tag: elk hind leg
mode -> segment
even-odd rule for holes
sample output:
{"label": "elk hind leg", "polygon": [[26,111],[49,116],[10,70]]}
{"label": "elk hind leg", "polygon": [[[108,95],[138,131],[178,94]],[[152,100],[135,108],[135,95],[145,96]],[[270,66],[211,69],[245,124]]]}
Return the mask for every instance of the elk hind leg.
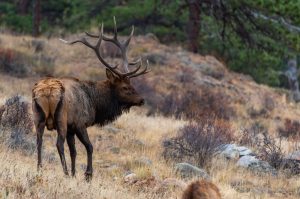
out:
{"label": "elk hind leg", "polygon": [[68,175],[68,171],[65,158],[64,149],[64,143],[66,138],[67,132],[67,121],[66,112],[64,109],[63,102],[61,98],[56,108],[54,116],[56,124],[55,127],[56,125],[58,135],[57,136],[57,142],[56,144],[57,148],[60,158],[64,173],[67,175]]}
{"label": "elk hind leg", "polygon": [[77,154],[75,144],[75,133],[70,131],[68,127],[67,138],[67,143],[69,148],[71,160],[71,168],[72,176],[75,176],[75,171],[76,173],[75,168],[76,156]]}
{"label": "elk hind leg", "polygon": [[36,130],[37,136],[37,154],[38,158],[37,169],[39,170],[42,166],[42,150],[43,136],[46,123],[46,118],[47,110],[45,110],[46,112],[46,114],[36,100],[33,100],[32,105],[34,118],[34,122]]}
{"label": "elk hind leg", "polygon": [[85,147],[87,152],[87,168],[85,174],[87,182],[88,180],[89,182],[92,178],[93,171],[92,162],[93,147],[89,139],[86,128],[83,128],[79,130],[81,131],[77,131],[76,134],[78,138],[82,143]]}

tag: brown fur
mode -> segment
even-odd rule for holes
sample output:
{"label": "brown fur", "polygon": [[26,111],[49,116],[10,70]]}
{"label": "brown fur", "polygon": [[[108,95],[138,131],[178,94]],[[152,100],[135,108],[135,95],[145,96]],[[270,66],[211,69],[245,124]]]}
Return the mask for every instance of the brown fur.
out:
{"label": "brown fur", "polygon": [[126,77],[119,77],[115,75],[107,68],[107,80],[95,82],[86,81],[82,81],[75,78],[45,78],[36,83],[32,91],[34,121],[37,132],[38,154],[38,167],[41,167],[41,155],[42,139],[45,125],[50,130],[56,129],[58,133],[57,146],[65,174],[68,174],[67,168],[64,155],[64,142],[66,138],[71,153],[72,169],[72,175],[75,175],[75,165],[76,153],[74,135],[76,135],[86,148],[88,155],[88,164],[86,173],[87,177],[92,175],[92,158],[93,148],[88,136],[86,128],[95,124],[104,125],[113,121],[125,111],[129,111],[130,107],[142,105],[144,101],[130,84],[130,80]]}
{"label": "brown fur", "polygon": [[221,199],[221,195],[219,190],[217,187],[217,186],[210,182],[203,180],[199,180],[201,181],[196,181],[190,184],[186,189],[183,194],[182,199]]}

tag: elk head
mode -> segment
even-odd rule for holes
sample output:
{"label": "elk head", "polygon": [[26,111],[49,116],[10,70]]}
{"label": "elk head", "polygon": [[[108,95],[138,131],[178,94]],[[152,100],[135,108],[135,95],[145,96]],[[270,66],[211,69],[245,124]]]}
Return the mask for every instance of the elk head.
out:
{"label": "elk head", "polygon": [[[81,43],[90,48],[94,51],[96,55],[99,60],[106,68],[106,74],[110,84],[114,96],[118,101],[124,108],[129,108],[132,106],[139,106],[144,104],[144,100],[135,90],[130,83],[130,79],[150,72],[148,69],[149,64],[148,61],[145,67],[141,70],[142,64],[142,59],[140,58],[132,62],[128,62],[127,52],[129,44],[134,32],[134,27],[133,27],[130,35],[124,42],[118,41],[116,21],[114,17],[114,35],[111,39],[103,34],[103,24],[101,24],[100,33],[99,35],[95,35],[87,32],[85,32],[86,36],[93,38],[97,38],[97,44],[93,45],[87,41],[88,40],[84,37],[78,40],[72,41],[70,42],[60,39],[63,42],[71,45],[77,43]],[[118,65],[112,66],[104,60],[100,52],[100,47],[102,40],[113,43],[120,49],[122,57],[122,66],[124,73],[117,69]],[[129,71],[129,66],[133,67],[134,65],[135,69]]]}
{"label": "elk head", "polygon": [[115,75],[111,71],[107,69],[106,72],[107,77],[110,83],[112,91],[113,91],[115,99],[117,99],[119,103],[120,104],[124,107],[126,108],[130,108],[132,106],[139,106],[144,104],[144,100],[136,91],[130,83],[130,79],[127,77],[119,77]]}

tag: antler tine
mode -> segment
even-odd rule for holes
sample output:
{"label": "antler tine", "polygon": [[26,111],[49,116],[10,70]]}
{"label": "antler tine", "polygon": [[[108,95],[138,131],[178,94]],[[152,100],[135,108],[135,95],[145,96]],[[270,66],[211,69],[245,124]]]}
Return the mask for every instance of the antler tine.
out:
{"label": "antler tine", "polygon": [[[71,45],[77,43],[82,43],[92,49],[95,53],[97,57],[103,65],[113,72],[117,75],[121,77],[123,75],[118,71],[116,69],[118,65],[112,66],[107,63],[101,56],[100,52],[99,51],[100,47],[103,37],[103,24],[101,24],[100,33],[98,37],[97,35],[98,40],[95,46],[94,46],[87,41],[85,37],[81,38],[80,40],[70,41],[71,42],[61,39],[59,40],[67,44]],[[90,36],[89,33],[85,32],[88,36]]]}
{"label": "antler tine", "polygon": [[134,33],[134,29],[135,31],[134,26],[132,26],[132,30],[129,37],[128,38],[125,42],[124,45],[125,46],[127,47],[129,44]]}
{"label": "antler tine", "polygon": [[135,61],[129,63],[129,65],[136,65],[141,62],[141,57],[139,58]]}
{"label": "antler tine", "polygon": [[[143,74],[149,73],[151,70],[147,70],[149,65],[149,63],[147,59],[147,64],[143,70],[138,73],[133,74],[127,77],[131,78],[139,76]],[[142,65],[142,61],[141,63],[140,67]]]}
{"label": "antler tine", "polygon": [[[96,54],[98,58],[102,63],[104,65],[110,70],[120,77],[126,77],[130,78],[138,76],[150,72],[148,69],[149,63],[147,59],[147,64],[144,69],[139,72],[137,72],[141,69],[142,65],[142,61],[140,57],[137,61],[129,62],[128,61],[127,53],[129,44],[133,36],[134,32],[134,26],[132,26],[132,28],[131,32],[129,36],[124,42],[120,42],[118,39],[117,30],[116,20],[114,16],[114,34],[112,38],[106,37],[103,32],[103,24],[101,24],[100,34],[98,35],[93,34],[86,32],[85,31],[86,36],[94,38],[98,38],[97,44],[94,46],[89,43],[86,39],[87,38],[82,38],[81,40],[77,40],[70,42],[61,39],[64,43],[71,44],[78,43],[78,42],[82,43],[92,49],[93,49]],[[100,52],[99,51],[102,40],[109,42],[111,42],[117,46],[120,49],[122,57],[123,62],[122,65],[124,69],[125,73],[123,73],[118,70],[117,71],[118,64],[113,67],[108,64],[101,56]],[[136,68],[131,71],[128,68],[129,64],[131,66],[136,66]]]}

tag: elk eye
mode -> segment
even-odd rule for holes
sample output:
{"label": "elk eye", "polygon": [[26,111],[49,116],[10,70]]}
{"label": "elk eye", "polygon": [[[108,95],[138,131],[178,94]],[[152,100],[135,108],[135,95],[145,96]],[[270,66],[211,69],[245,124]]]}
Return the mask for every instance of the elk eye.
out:
{"label": "elk eye", "polygon": [[129,90],[129,88],[124,86],[124,87],[121,88],[124,90]]}

